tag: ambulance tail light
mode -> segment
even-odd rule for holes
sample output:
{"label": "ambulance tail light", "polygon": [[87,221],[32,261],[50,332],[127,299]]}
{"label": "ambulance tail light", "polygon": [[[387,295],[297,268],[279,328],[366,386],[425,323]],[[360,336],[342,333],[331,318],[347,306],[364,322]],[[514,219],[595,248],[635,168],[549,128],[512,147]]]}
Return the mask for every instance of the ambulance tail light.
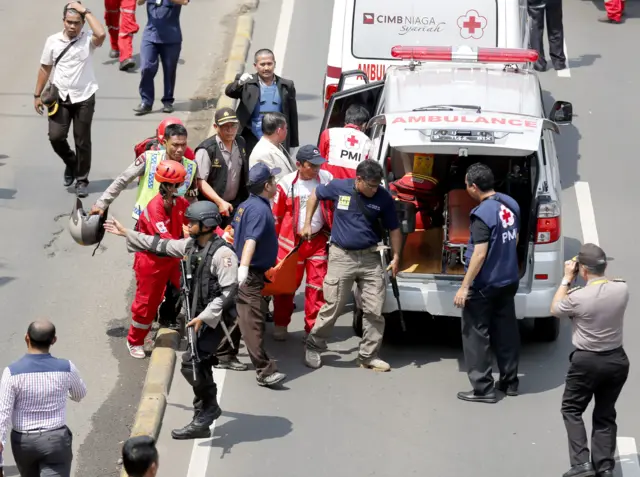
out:
{"label": "ambulance tail light", "polygon": [[391,49],[391,57],[398,59],[405,60],[428,61],[453,62],[498,63],[518,63],[537,62],[539,55],[537,51],[530,49],[488,48],[467,47],[463,46],[459,47],[421,46],[396,46]]}
{"label": "ambulance tail light", "polygon": [[326,108],[332,96],[336,93],[338,88],[338,84],[330,84],[326,86],[325,91],[324,107]]}
{"label": "ambulance tail light", "polygon": [[561,229],[560,208],[558,202],[554,201],[539,204],[537,219],[537,222],[535,244],[547,244],[555,242],[559,240],[561,236]]}

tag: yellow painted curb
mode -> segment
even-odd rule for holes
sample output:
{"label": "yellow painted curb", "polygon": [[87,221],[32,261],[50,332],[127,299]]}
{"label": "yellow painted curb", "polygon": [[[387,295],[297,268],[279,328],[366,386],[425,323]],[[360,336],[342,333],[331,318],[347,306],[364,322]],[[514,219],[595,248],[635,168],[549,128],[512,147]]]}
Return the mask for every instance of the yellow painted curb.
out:
{"label": "yellow painted curb", "polygon": [[[226,96],[225,91],[226,86],[233,81],[237,75],[243,73],[252,37],[254,22],[252,13],[246,13],[238,17],[236,30],[227,61],[227,65],[224,76],[224,83],[219,94],[217,105],[217,109],[227,107],[235,109],[236,105],[236,101]],[[208,138],[214,134],[213,117],[208,134]],[[257,0],[252,6],[254,10],[257,5]]]}

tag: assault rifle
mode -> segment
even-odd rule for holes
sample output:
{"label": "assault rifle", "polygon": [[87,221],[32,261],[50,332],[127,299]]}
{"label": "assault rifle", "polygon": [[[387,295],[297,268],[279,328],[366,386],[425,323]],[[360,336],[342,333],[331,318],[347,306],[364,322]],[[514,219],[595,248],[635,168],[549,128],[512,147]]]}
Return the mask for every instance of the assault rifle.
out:
{"label": "assault rifle", "polygon": [[[190,303],[190,294],[189,283],[192,278],[184,259],[181,262],[182,284],[181,291],[182,291],[186,320],[185,325],[193,319]],[[197,339],[193,327],[187,327],[187,336],[191,354],[191,362],[194,382],[197,380],[196,365],[197,361],[199,360],[196,347],[197,343]]]}

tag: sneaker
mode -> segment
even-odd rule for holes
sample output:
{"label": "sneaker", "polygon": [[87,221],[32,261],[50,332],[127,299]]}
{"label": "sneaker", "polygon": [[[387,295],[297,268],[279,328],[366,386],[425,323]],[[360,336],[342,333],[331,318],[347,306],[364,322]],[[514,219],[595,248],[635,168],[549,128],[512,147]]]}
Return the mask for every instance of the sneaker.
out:
{"label": "sneaker", "polygon": [[146,354],[143,346],[139,346],[131,345],[127,340],[127,347],[131,356],[134,358],[139,359],[144,359],[146,356]]}
{"label": "sneaker", "polygon": [[390,371],[391,367],[388,363],[378,358],[367,358],[359,357],[357,361],[358,361],[358,366],[362,368],[371,369],[375,371],[384,372]]}
{"label": "sneaker", "polygon": [[109,53],[109,57],[113,59],[119,58],[120,52],[117,50],[112,49]]}
{"label": "sneaker", "polygon": [[319,369],[322,365],[321,356],[319,352],[308,348],[306,348],[305,351],[304,364],[308,367],[314,369]]}
{"label": "sneaker", "polygon": [[288,337],[288,331],[286,326],[275,326],[274,329],[273,336],[274,340],[279,341],[286,341]]}
{"label": "sneaker", "polygon": [[164,102],[162,111],[165,113],[169,113],[169,114],[174,112],[174,108],[173,104],[169,103],[165,103]]}
{"label": "sneaker", "polygon": [[305,345],[309,336],[309,333],[307,332],[305,332],[302,338],[303,345],[304,343]]}
{"label": "sneaker", "polygon": [[236,371],[244,371],[248,369],[248,366],[237,359],[237,357],[231,357],[227,358],[219,358],[218,363],[214,367],[218,369],[226,369]]}
{"label": "sneaker", "polygon": [[257,377],[257,385],[265,387],[270,387],[278,384],[282,382],[286,379],[285,373],[275,372],[270,375],[265,377]]}

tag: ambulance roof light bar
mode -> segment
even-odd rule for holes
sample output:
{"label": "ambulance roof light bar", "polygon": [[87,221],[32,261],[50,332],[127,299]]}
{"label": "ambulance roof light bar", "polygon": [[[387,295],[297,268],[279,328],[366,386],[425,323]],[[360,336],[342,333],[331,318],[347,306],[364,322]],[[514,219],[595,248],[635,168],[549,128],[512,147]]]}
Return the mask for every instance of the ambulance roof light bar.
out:
{"label": "ambulance roof light bar", "polygon": [[454,62],[495,63],[518,63],[537,62],[539,55],[537,51],[530,49],[500,48],[482,48],[462,46],[458,47],[432,46],[394,46],[391,50],[391,56],[397,59],[419,61]]}

